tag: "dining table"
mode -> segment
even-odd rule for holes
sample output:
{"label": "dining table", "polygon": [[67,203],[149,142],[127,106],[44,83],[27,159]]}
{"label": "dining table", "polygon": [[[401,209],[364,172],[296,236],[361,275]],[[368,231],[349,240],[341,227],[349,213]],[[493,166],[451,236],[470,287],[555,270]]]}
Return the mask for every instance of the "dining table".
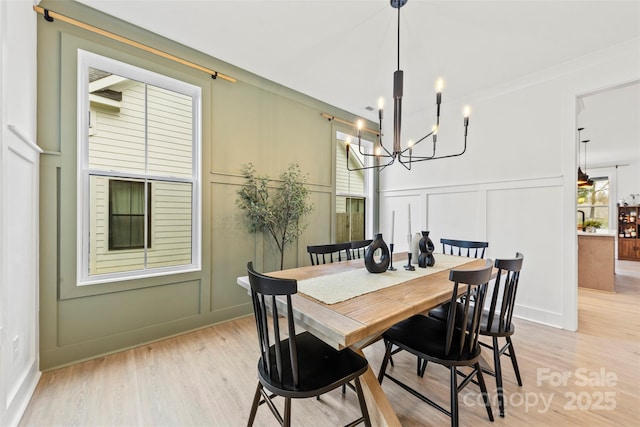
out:
{"label": "dining table", "polygon": [[[433,267],[421,268],[415,265],[413,270],[408,270],[400,263],[407,258],[407,254],[394,254],[395,270],[374,274],[367,271],[362,259],[294,268],[264,273],[270,276],[297,280],[298,292],[292,296],[293,316],[297,326],[309,332],[338,349],[349,347],[364,356],[363,349],[381,338],[382,333],[396,323],[420,313],[425,313],[451,299],[453,286],[448,273],[453,269],[474,269],[484,267],[487,260],[434,253],[436,261]],[[372,424],[378,426],[401,426],[400,422],[370,365],[361,380]],[[237,284],[250,291],[248,276],[237,277]]]}

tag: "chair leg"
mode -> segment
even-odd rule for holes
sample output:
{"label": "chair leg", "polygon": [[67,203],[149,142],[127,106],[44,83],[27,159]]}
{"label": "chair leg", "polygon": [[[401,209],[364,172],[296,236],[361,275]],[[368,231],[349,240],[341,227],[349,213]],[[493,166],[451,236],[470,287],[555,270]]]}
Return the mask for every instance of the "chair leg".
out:
{"label": "chair leg", "polygon": [[249,417],[247,424],[247,427],[251,427],[253,425],[259,404],[261,395],[262,385],[259,381],[257,386],[252,405]]}
{"label": "chair leg", "polygon": [[385,353],[381,365],[378,376],[378,382],[381,384],[384,378],[384,377],[388,363],[391,357],[391,349],[393,345],[391,342],[385,342]]}
{"label": "chair leg", "polygon": [[474,367],[477,372],[477,377],[480,388],[488,415],[490,421],[493,422],[494,420],[487,390],[485,382],[483,376],[480,364],[476,363]]}
{"label": "chair leg", "polygon": [[357,394],[365,426],[370,427],[371,423],[365,399],[360,380],[360,378],[355,378],[354,380]]}
{"label": "chair leg", "polygon": [[458,427],[459,423],[458,399],[457,380],[457,374],[455,366],[450,366],[450,382],[451,418],[451,427]]}
{"label": "chair leg", "polygon": [[500,355],[500,349],[498,341],[498,337],[493,336],[493,349],[494,367],[496,383],[498,399],[500,415],[502,417],[504,417],[504,394],[502,381],[502,377]]}
{"label": "chair leg", "polygon": [[509,345],[509,355],[511,359],[517,380],[519,386],[522,386],[522,382],[518,366],[514,348],[513,344],[510,337],[507,336],[506,339]]}
{"label": "chair leg", "polygon": [[[394,364],[392,356],[391,355],[389,360],[392,367],[394,366]],[[385,345],[386,347],[386,342]]]}
{"label": "chair leg", "polygon": [[425,373],[428,361],[426,359],[422,359],[418,358],[418,376],[423,377]]}
{"label": "chair leg", "polygon": [[291,398],[285,398],[284,417],[284,421],[283,426],[286,427],[290,427],[291,425]]}

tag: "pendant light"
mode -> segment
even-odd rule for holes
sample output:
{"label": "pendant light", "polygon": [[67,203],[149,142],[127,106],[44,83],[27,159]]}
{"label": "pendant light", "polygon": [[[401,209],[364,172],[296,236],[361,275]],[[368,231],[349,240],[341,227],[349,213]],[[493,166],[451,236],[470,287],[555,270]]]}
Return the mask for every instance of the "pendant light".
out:
{"label": "pendant light", "polygon": [[585,168],[585,172],[583,172],[580,166],[581,157],[580,152],[580,144],[579,147],[579,154],[578,163],[579,163],[577,175],[577,184],[579,188],[589,187],[593,185],[593,180],[590,180],[586,172],[587,169],[586,164],[586,144],[591,140],[586,140],[582,141],[580,137],[581,131],[585,129],[582,127],[577,129],[578,131],[578,140],[579,144],[584,142],[585,146],[585,163],[584,161]]}

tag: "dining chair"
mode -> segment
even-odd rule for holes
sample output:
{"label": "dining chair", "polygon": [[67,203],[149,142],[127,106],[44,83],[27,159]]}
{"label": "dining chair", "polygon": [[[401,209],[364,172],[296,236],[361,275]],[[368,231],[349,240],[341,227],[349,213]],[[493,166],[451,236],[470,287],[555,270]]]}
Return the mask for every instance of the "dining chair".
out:
{"label": "dining chair", "polygon": [[[334,256],[336,257],[335,261],[340,262],[344,260],[352,260],[352,242],[342,242],[344,243],[339,243],[319,245],[311,245],[306,247],[310,257],[312,265],[326,264],[327,262],[332,263],[334,262]],[[350,384],[344,384],[341,391],[345,394],[347,385],[353,388]],[[319,401],[320,397],[318,394],[317,398]]]}
{"label": "dining chair", "polygon": [[372,243],[373,239],[366,239],[368,240],[350,241],[351,247],[351,259],[356,259],[363,258],[367,247]]}
{"label": "dining chair", "polygon": [[351,259],[351,242],[344,242],[346,243],[341,243],[318,245],[311,245],[306,247],[310,257],[312,265],[326,264],[327,262],[332,263],[336,260],[338,262]]}
{"label": "dining chair", "polygon": [[[484,258],[485,253],[485,249],[489,246],[488,242],[477,241],[459,240],[441,238],[440,241],[442,245],[442,250],[444,254],[470,257],[475,258]],[[417,363],[417,375],[423,377],[426,369],[427,361],[418,358]],[[395,349],[392,354],[398,353],[402,349]]]}
{"label": "dining chair", "polygon": [[[291,296],[297,292],[297,281],[293,279],[280,279],[261,274],[254,270],[253,263],[249,262],[247,267],[261,355],[258,364],[258,374],[259,380],[254,397],[247,425],[252,426],[259,406],[265,402],[282,426],[291,426],[291,399],[316,397],[352,381],[354,381],[362,416],[348,425],[355,425],[363,422],[367,427],[371,424],[359,377],[366,372],[369,366],[367,360],[349,348],[338,350],[308,332],[296,334],[295,329]],[[276,396],[284,397],[284,417],[280,414],[273,401]],[[276,301],[277,296],[284,306],[280,314]],[[281,339],[281,330],[287,330],[287,338]]]}
{"label": "dining chair", "polygon": [[[496,385],[498,397],[500,416],[504,418],[504,393],[502,377],[501,356],[506,355],[510,357],[518,384],[522,387],[522,382],[511,336],[515,333],[515,326],[512,322],[513,312],[520,274],[523,263],[523,255],[517,251],[515,258],[507,259],[496,259],[494,265],[497,271],[490,297],[483,309],[480,326],[480,335],[490,337],[492,341],[491,345],[480,340],[480,345],[492,350],[494,370],[483,369],[484,372],[496,378]],[[448,303],[428,312],[429,316],[444,321],[447,315]],[[501,347],[499,343],[499,338],[505,338],[505,344]],[[421,372],[423,376],[425,367],[423,364]],[[458,302],[459,307],[463,304]]]}
{"label": "dining chair", "polygon": [[[378,381],[382,384],[384,378],[388,378],[413,395],[451,417],[451,426],[459,426],[458,393],[471,382],[478,383],[489,419],[494,420],[488,395],[480,364],[482,346],[479,344],[480,326],[483,305],[492,271],[493,262],[488,260],[483,268],[471,270],[450,270],[449,280],[454,283],[446,322],[423,315],[415,315],[394,325],[382,335],[385,345],[385,353],[378,376]],[[393,345],[415,355],[420,359],[447,367],[450,372],[450,410],[446,409],[417,390],[387,372]],[[472,367],[471,373],[466,374],[459,370],[460,367]],[[456,303],[461,292],[466,296],[462,305]],[[476,295],[476,304],[472,304],[470,296],[473,291]],[[458,385],[458,375],[464,378]]]}
{"label": "dining chair", "polygon": [[484,258],[485,253],[485,249],[489,246],[489,242],[478,241],[458,240],[442,238],[440,240],[442,246],[442,250],[444,254],[463,256],[475,258]]}
{"label": "dining chair", "polygon": [[[500,356],[505,355],[510,357],[518,384],[522,387],[522,381],[511,336],[515,333],[515,327],[512,322],[513,312],[520,274],[523,263],[523,255],[517,251],[514,259],[496,259],[495,264],[497,274],[488,308],[484,310],[481,320],[480,335],[491,337],[492,343],[488,344],[481,341],[480,344],[492,350],[494,363],[494,372],[485,370],[485,372],[495,377],[499,404],[500,416],[504,418],[504,394]],[[505,338],[505,344],[500,348],[499,338]]]}

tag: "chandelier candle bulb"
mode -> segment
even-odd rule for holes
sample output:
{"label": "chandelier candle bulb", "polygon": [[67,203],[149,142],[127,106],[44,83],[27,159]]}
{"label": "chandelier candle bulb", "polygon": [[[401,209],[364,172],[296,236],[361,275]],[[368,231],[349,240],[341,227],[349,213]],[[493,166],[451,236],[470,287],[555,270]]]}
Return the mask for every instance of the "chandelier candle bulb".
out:
{"label": "chandelier candle bulb", "polygon": [[470,108],[468,105],[464,107],[463,113],[464,117],[464,121],[465,133],[464,132],[465,138],[467,135],[467,130],[469,122]]}

